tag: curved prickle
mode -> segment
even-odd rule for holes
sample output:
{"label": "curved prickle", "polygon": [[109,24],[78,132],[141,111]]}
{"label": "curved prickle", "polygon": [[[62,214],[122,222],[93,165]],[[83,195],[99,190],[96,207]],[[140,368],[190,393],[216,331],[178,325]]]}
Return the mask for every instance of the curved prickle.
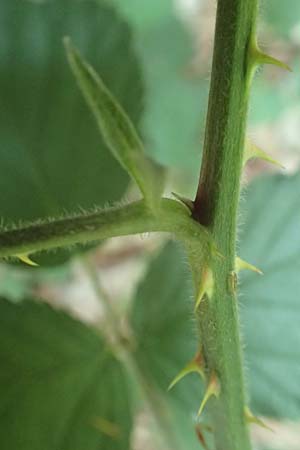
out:
{"label": "curved prickle", "polygon": [[210,380],[206,390],[198,412],[199,417],[202,413],[209,399],[213,396],[218,397],[220,393],[220,386],[219,382],[215,373],[213,372],[210,378]]}
{"label": "curved prickle", "polygon": [[201,301],[204,297],[206,295],[210,298],[211,298],[213,291],[214,280],[213,279],[213,273],[210,267],[204,267],[203,271],[202,272],[200,284],[196,299],[195,306],[195,310],[196,312],[199,307]]}
{"label": "curved prickle", "polygon": [[261,427],[270,431],[274,432],[274,430],[267,425],[266,426],[265,422],[253,414],[249,408],[247,407],[245,407],[245,415],[247,422],[251,424],[252,423],[257,425]]}
{"label": "curved prickle", "polygon": [[38,265],[37,263],[32,260],[29,256],[30,255],[23,254],[19,254],[21,255],[16,255],[17,258],[24,263],[28,265],[33,267],[37,267]]}
{"label": "curved prickle", "polygon": [[236,257],[235,262],[235,267],[237,272],[239,272],[242,270],[249,270],[258,274],[263,275],[263,273],[260,269],[253,265],[249,263],[238,257]]}
{"label": "curved prickle", "polygon": [[291,67],[287,64],[277,59],[272,56],[265,53],[259,48],[256,37],[255,33],[253,33],[250,39],[250,43],[248,51],[249,64],[250,68],[254,68],[258,66],[263,64],[274,65],[282,69],[292,72]]}
{"label": "curved prickle", "polygon": [[205,380],[204,365],[202,354],[199,351],[194,358],[182,369],[169,385],[168,390],[170,390],[182,379],[187,375],[191,373],[198,373],[203,380]]}
{"label": "curved prickle", "polygon": [[282,169],[286,168],[279,162],[273,158],[267,153],[263,150],[257,146],[251,141],[248,138],[246,141],[244,153],[244,164],[245,164],[250,160],[254,158],[258,158],[275,165]]}

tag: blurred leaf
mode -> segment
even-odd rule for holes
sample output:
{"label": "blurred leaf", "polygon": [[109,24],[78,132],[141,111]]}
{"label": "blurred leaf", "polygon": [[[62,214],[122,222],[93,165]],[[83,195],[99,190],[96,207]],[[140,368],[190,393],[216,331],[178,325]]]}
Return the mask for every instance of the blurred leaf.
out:
{"label": "blurred leaf", "polygon": [[12,450],[16,449],[29,450],[125,450],[129,448],[129,435],[132,424],[128,396],[127,380],[121,366],[111,355],[103,342],[96,333],[61,312],[55,311],[48,306],[29,301],[17,306],[2,299],[0,303],[1,326],[0,331],[0,391],[1,403],[0,440],[1,450]]}
{"label": "blurred leaf", "polygon": [[268,0],[264,2],[262,10],[264,20],[268,23],[278,32],[283,35],[288,36],[291,31],[291,28],[300,23],[300,4],[298,0],[287,0],[287,2],[283,2],[282,0]]}
{"label": "blurred leaf", "polygon": [[99,136],[97,128],[70,73],[62,43],[63,35],[70,35],[101,74],[106,84],[120,102],[135,124],[138,120],[141,110],[141,77],[138,64],[133,50],[128,26],[108,7],[95,0],[60,0],[37,2],[10,0],[0,2],[0,93],[1,97],[0,124],[0,202],[1,216],[6,224],[13,222],[26,221],[77,211],[79,207],[86,209],[118,200],[128,185],[128,177],[113,158]]}
{"label": "blurred leaf", "polygon": [[162,169],[153,161],[148,158],[144,151],[144,147],[134,126],[119,103],[117,101],[92,66],[87,63],[73,45],[70,39],[67,36],[64,40],[65,46],[71,68],[86,101],[93,113],[103,138],[108,147],[116,159],[137,184],[148,206],[155,209],[162,196],[164,188],[164,178]]}
{"label": "blurred leaf", "polygon": [[194,374],[188,376],[188,382],[181,381],[171,391],[167,392],[167,388],[174,377],[195,355],[197,347],[196,332],[196,326],[192,320],[192,306],[190,302],[192,293],[191,276],[183,262],[184,255],[180,248],[171,242],[151,264],[148,274],[139,287],[134,300],[131,316],[131,324],[137,342],[136,359],[141,371],[168,401],[172,417],[173,429],[182,445],[189,440],[190,444],[185,448],[200,448],[196,436],[193,417],[200,405],[202,389],[200,377]]}
{"label": "blurred leaf", "polygon": [[146,108],[143,123],[144,134],[150,153],[161,163],[194,170],[198,174],[207,103],[208,87],[208,81],[193,79],[188,72],[192,57],[191,37],[175,17],[171,17],[160,26],[155,27],[148,33],[144,35],[140,44],[143,51],[141,55],[145,70],[145,81],[147,89]]}
{"label": "blurred leaf", "polygon": [[19,265],[12,266],[4,263],[0,265],[0,297],[4,297],[15,302],[21,301],[27,297],[31,297],[32,293],[38,291],[39,287],[47,285],[53,286],[54,284],[59,288],[71,282],[74,277],[74,273],[72,273],[72,267],[68,264],[51,267],[40,267],[39,270],[23,270],[24,264],[21,269]]}
{"label": "blurred leaf", "polygon": [[253,84],[250,100],[249,119],[251,125],[259,125],[263,123],[275,121],[290,105],[289,99],[287,99],[287,93],[286,78],[284,78],[285,83],[280,83],[277,81],[275,86],[270,80],[266,80],[262,74],[259,79],[256,79]]}
{"label": "blurred leaf", "polygon": [[143,29],[150,27],[154,25],[168,17],[173,6],[174,0],[151,0],[151,2],[144,0],[110,0],[115,4],[131,23],[140,28]]}
{"label": "blurred leaf", "polygon": [[271,78],[269,73],[266,68],[260,70],[258,74],[255,78],[252,87],[250,101],[249,117],[250,125],[259,125],[263,123],[268,123],[276,121],[287,112],[287,110],[299,104],[300,94],[300,87],[299,78],[295,74],[299,69],[299,63],[295,58],[291,64],[294,72],[292,73],[285,72],[281,73],[278,72],[281,78],[275,80]]}
{"label": "blurred leaf", "polygon": [[[133,0],[120,7],[127,10],[127,17],[136,28],[136,46],[143,64],[146,87],[145,113],[142,125],[147,150],[156,160],[165,165],[179,167],[190,171],[192,183],[194,183],[199,170],[200,160],[208,93],[208,80],[200,79],[190,72],[191,64],[194,53],[193,48],[193,37],[175,15],[173,2],[169,1],[162,2],[157,0],[153,3],[146,0],[141,0],[134,2]],[[143,17],[147,14],[149,18],[148,21]],[[119,5],[121,0],[115,0]],[[151,3],[151,8],[146,6]]]}
{"label": "blurred leaf", "polygon": [[247,273],[243,274],[241,286],[241,304],[242,326],[246,348],[246,359],[253,412],[267,416],[296,418],[300,418],[300,391],[299,387],[300,371],[300,329],[299,325],[300,309],[299,293],[300,289],[300,211],[299,207],[300,173],[292,177],[274,176],[254,181],[247,194],[243,217],[244,224],[240,237],[240,257],[254,264],[264,272],[263,276]]}

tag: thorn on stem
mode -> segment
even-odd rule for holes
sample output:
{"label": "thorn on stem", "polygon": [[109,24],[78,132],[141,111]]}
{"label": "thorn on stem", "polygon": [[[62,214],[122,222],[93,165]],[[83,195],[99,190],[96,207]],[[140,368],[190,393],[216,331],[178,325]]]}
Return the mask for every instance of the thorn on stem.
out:
{"label": "thorn on stem", "polygon": [[205,450],[208,450],[208,446],[202,430],[202,426],[199,425],[201,424],[197,424],[195,428],[196,434],[199,441],[202,445]]}
{"label": "thorn on stem", "polygon": [[219,382],[215,373],[213,372],[211,375],[210,380],[205,393],[198,412],[199,417],[202,413],[209,399],[213,396],[218,397],[220,393],[220,386]]}
{"label": "thorn on stem", "polygon": [[256,53],[256,63],[259,64],[267,64],[274,65],[290,72],[292,72],[292,69],[285,63],[277,59],[258,50]]}
{"label": "thorn on stem", "polygon": [[272,432],[274,432],[274,430],[267,425],[266,426],[265,422],[253,414],[249,408],[247,407],[246,406],[244,410],[245,414],[246,420],[248,423],[253,423],[259,426]]}
{"label": "thorn on stem", "polygon": [[15,256],[24,263],[30,266],[31,266],[35,267],[40,266],[30,258],[29,255],[24,254],[20,254]]}
{"label": "thorn on stem", "polygon": [[238,257],[236,257],[235,262],[236,271],[239,272],[242,270],[249,270],[256,273],[260,275],[263,275],[263,273],[260,269],[253,265],[249,263]]}
{"label": "thorn on stem", "polygon": [[277,166],[282,169],[286,168],[279,162],[266,153],[265,151],[256,146],[253,142],[248,139],[247,138],[244,153],[244,165],[250,160],[254,158],[258,158],[268,162]]}
{"label": "thorn on stem", "polygon": [[249,56],[250,64],[254,67],[261,64],[267,64],[274,65],[290,72],[292,72],[292,70],[289,65],[277,59],[272,56],[265,53],[259,48],[257,41],[256,36],[253,34],[250,39],[249,52]]}
{"label": "thorn on stem", "polygon": [[169,385],[168,390],[170,390],[183,378],[187,375],[191,373],[198,373],[203,380],[205,380],[204,367],[204,363],[203,358],[201,352],[198,352],[195,356],[178,374]]}
{"label": "thorn on stem", "polygon": [[202,272],[200,285],[196,300],[195,307],[194,311],[196,312],[204,296],[206,295],[210,298],[211,298],[213,291],[213,287],[214,283],[212,270],[208,267],[205,267]]}

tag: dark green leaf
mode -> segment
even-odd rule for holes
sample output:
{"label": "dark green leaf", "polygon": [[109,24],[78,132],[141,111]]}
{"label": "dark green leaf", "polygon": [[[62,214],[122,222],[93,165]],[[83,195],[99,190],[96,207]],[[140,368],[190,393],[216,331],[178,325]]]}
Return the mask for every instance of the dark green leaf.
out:
{"label": "dark green leaf", "polygon": [[126,377],[120,365],[112,356],[101,339],[90,329],[62,313],[54,310],[47,306],[29,301],[16,305],[2,299],[0,303],[1,326],[0,331],[0,395],[1,399],[0,412],[0,450],[49,450],[125,450],[129,448],[129,435],[132,423],[130,412]]}
{"label": "dark green leaf", "polygon": [[264,272],[263,276],[247,272],[242,276],[241,291],[241,311],[246,350],[246,358],[252,405],[254,412],[268,416],[300,418],[300,329],[299,325],[300,309],[299,293],[300,289],[300,211],[299,207],[300,175],[298,174],[292,177],[273,176],[254,182],[250,188],[244,205],[243,226],[240,238],[241,243],[240,256],[245,260],[254,264]]}
{"label": "dark green leaf", "polygon": [[76,44],[82,49],[96,69],[100,71],[106,84],[120,102],[135,124],[138,120],[141,110],[141,78],[136,58],[132,48],[130,33],[128,28],[109,7],[97,0],[59,0],[36,2],[13,0],[5,0],[0,3],[0,28],[1,32],[0,59],[0,94],[1,98],[0,119],[0,204],[1,216],[6,224],[13,222],[26,221],[77,211],[79,207],[86,209],[118,200],[126,188],[128,180],[127,176],[113,159],[98,133],[97,128],[75,84],[69,69],[62,43],[63,36],[70,35]]}

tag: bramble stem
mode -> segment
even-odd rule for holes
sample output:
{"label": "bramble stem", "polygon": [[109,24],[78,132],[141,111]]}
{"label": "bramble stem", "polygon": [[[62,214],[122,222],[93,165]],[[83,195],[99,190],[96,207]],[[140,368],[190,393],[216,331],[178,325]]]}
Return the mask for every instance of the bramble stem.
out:
{"label": "bramble stem", "polygon": [[205,244],[211,241],[210,236],[206,229],[191,219],[190,214],[185,207],[178,202],[170,199],[162,199],[160,208],[155,214],[150,211],[144,200],[137,201],[122,207],[114,207],[101,211],[88,214],[84,213],[64,219],[50,220],[44,223],[30,225],[13,230],[9,230],[0,232],[0,258],[28,254],[39,251],[115,237],[148,232],[167,232],[175,234],[178,239],[201,240]]}
{"label": "bramble stem", "polygon": [[194,205],[194,218],[200,223],[208,227],[218,248],[224,259],[214,259],[211,267],[215,284],[211,298],[205,297],[201,303],[198,312],[198,317],[202,338],[203,350],[208,372],[217,374],[221,390],[219,398],[210,402],[217,450],[250,450],[251,447],[244,410],[246,404],[237,305],[235,264],[237,217],[243,156],[250,81],[253,67],[249,57],[249,47],[254,37],[257,12],[257,0],[218,0],[213,63],[203,159],[198,190]]}

